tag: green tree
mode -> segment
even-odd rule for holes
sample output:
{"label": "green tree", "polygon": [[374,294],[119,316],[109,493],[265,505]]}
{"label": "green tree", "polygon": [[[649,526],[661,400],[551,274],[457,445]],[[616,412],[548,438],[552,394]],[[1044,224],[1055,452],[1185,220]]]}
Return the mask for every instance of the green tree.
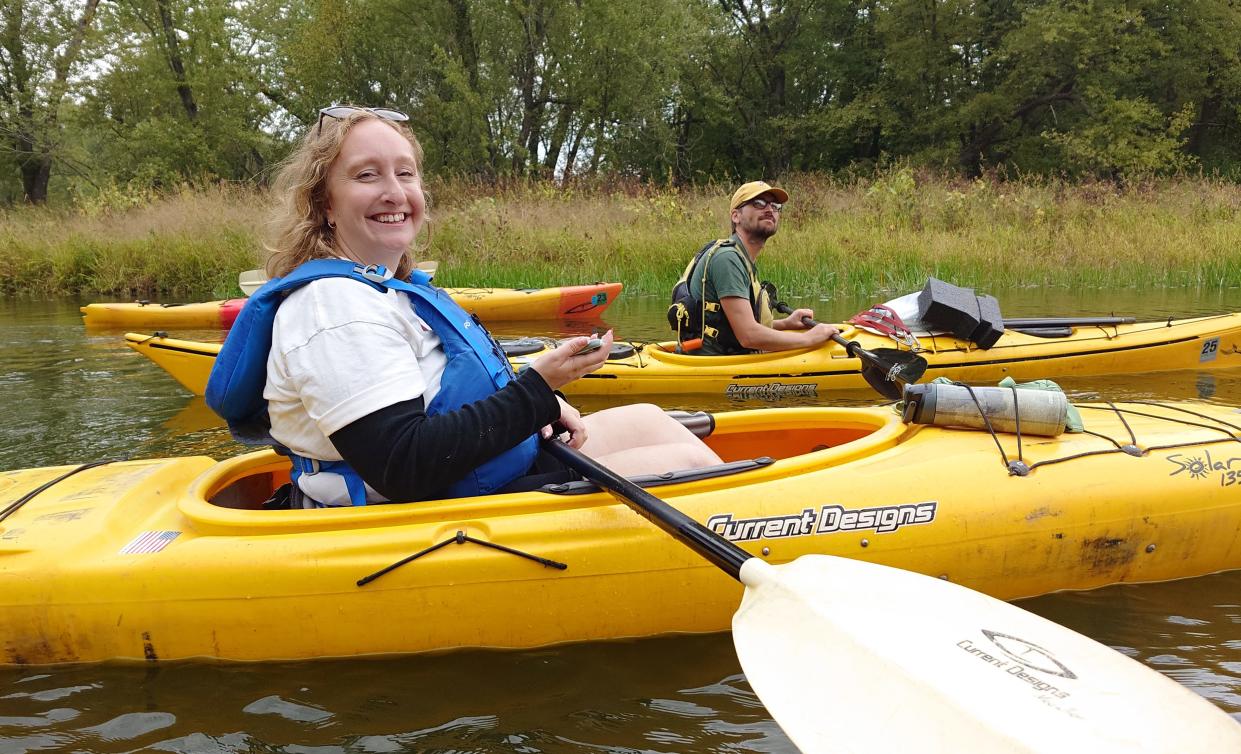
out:
{"label": "green tree", "polygon": [[1181,169],[1201,146],[1187,144],[1187,131],[1204,141],[1210,127],[1182,116],[1187,103],[1206,117],[1237,101],[1234,71],[1241,34],[1236,12],[1226,0],[1200,0],[1180,10],[1157,0],[1034,0],[976,4],[959,0],[898,0],[883,10],[878,19],[887,71],[878,89],[893,103],[894,118],[888,125],[885,143],[891,153],[958,168],[972,176],[988,167],[1008,165],[1027,170],[1112,175]]}
{"label": "green tree", "polygon": [[185,181],[250,180],[261,172],[277,146],[265,127],[272,105],[261,96],[260,66],[254,64],[262,49],[253,24],[253,6],[222,0],[189,3],[185,0],[115,0],[106,5],[100,25],[116,46],[106,69],[90,82],[82,122],[96,158],[113,181],[159,188]]}
{"label": "green tree", "polygon": [[26,0],[0,0],[0,134],[8,153],[7,162],[16,166],[20,177],[22,196],[28,202],[38,204],[46,201],[53,166],[60,154],[64,138],[61,116],[62,106],[74,83],[73,76],[82,66],[82,51],[91,31],[99,0],[30,3]]}
{"label": "green tree", "polygon": [[871,0],[715,0],[704,5],[707,34],[700,48],[690,51],[697,65],[686,69],[679,86],[678,120],[691,173],[697,177],[735,177],[772,176],[791,170],[827,170],[843,167],[856,159],[877,159],[881,132],[891,105],[877,83],[885,65],[874,24],[880,4]]}
{"label": "green tree", "polygon": [[701,34],[687,5],[670,0],[636,0],[622,5],[604,0],[583,0],[565,59],[562,98],[555,106],[555,122],[544,144],[543,170],[548,173],[560,165],[565,176],[581,172],[594,173],[631,174],[646,178],[677,178],[672,168],[676,165],[677,135],[668,118],[678,104],[677,88],[688,64],[686,51],[696,47]]}

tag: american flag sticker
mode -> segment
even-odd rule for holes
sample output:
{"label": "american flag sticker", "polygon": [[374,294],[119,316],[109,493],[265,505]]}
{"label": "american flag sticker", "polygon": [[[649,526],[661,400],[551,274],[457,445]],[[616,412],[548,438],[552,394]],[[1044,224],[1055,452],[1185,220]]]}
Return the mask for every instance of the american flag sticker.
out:
{"label": "american flag sticker", "polygon": [[161,551],[182,533],[178,531],[147,531],[136,537],[120,550],[119,554],[154,553]]}

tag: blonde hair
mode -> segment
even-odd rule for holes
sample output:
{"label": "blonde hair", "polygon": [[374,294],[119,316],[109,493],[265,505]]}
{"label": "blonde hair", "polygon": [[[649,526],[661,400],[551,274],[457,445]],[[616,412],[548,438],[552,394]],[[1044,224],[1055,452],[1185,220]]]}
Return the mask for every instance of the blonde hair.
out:
{"label": "blonde hair", "polygon": [[[408,140],[413,150],[416,168],[421,175],[423,151],[415,135],[403,124],[381,118],[369,111],[359,109],[351,112],[344,118],[322,118],[319,125],[308,130],[277,172],[272,191],[276,204],[271,217],[270,239],[263,245],[267,253],[266,270],[270,277],[284,276],[306,261],[340,256],[335,244],[335,231],[328,223],[326,178],[331,165],[340,153],[343,142],[350,130],[360,121],[377,120],[392,128]],[[414,269],[415,263],[412,247],[401,259],[395,275],[404,279]],[[429,230],[430,218],[428,214],[423,219]]]}

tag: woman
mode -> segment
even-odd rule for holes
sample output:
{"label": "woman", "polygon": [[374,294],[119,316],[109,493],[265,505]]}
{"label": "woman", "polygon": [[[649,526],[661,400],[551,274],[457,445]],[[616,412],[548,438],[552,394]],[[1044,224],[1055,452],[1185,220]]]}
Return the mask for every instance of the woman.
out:
{"label": "woman", "polygon": [[[294,482],[311,507],[417,500],[520,490],[577,477],[537,447],[537,435],[549,436],[556,421],[569,433],[569,444],[623,474],[650,473],[721,463],[719,457],[684,428],[652,405],[624,406],[583,417],[553,392],[604,363],[613,338],[609,330],[598,350],[578,355],[588,339],[571,338],[512,378],[494,346],[448,297],[415,275],[413,286],[399,282],[414,270],[411,248],[427,218],[427,199],[421,183],[421,147],[398,111],[340,106],[322,109],[319,124],[304,137],[277,177],[275,195],[282,198],[267,270],[275,278],[292,279],[310,269],[347,269],[347,273],[313,279],[269,296],[274,308],[263,396],[270,419],[270,435],[295,458]],[[239,341],[252,339],[235,328]]]}

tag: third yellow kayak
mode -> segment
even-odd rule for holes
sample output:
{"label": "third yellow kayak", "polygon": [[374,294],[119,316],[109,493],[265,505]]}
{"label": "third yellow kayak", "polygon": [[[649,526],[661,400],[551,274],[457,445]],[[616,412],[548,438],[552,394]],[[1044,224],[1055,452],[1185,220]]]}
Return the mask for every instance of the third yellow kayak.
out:
{"label": "third yellow kayak", "polygon": [[[586,317],[597,317],[618,297],[622,289],[622,283],[596,283],[585,285],[522,289],[500,288],[445,288],[446,292],[463,308],[486,322]],[[218,301],[182,304],[162,304],[146,301],[89,304],[80,308],[86,327],[112,327],[173,329],[178,328],[231,328],[247,298],[238,298]]]}

